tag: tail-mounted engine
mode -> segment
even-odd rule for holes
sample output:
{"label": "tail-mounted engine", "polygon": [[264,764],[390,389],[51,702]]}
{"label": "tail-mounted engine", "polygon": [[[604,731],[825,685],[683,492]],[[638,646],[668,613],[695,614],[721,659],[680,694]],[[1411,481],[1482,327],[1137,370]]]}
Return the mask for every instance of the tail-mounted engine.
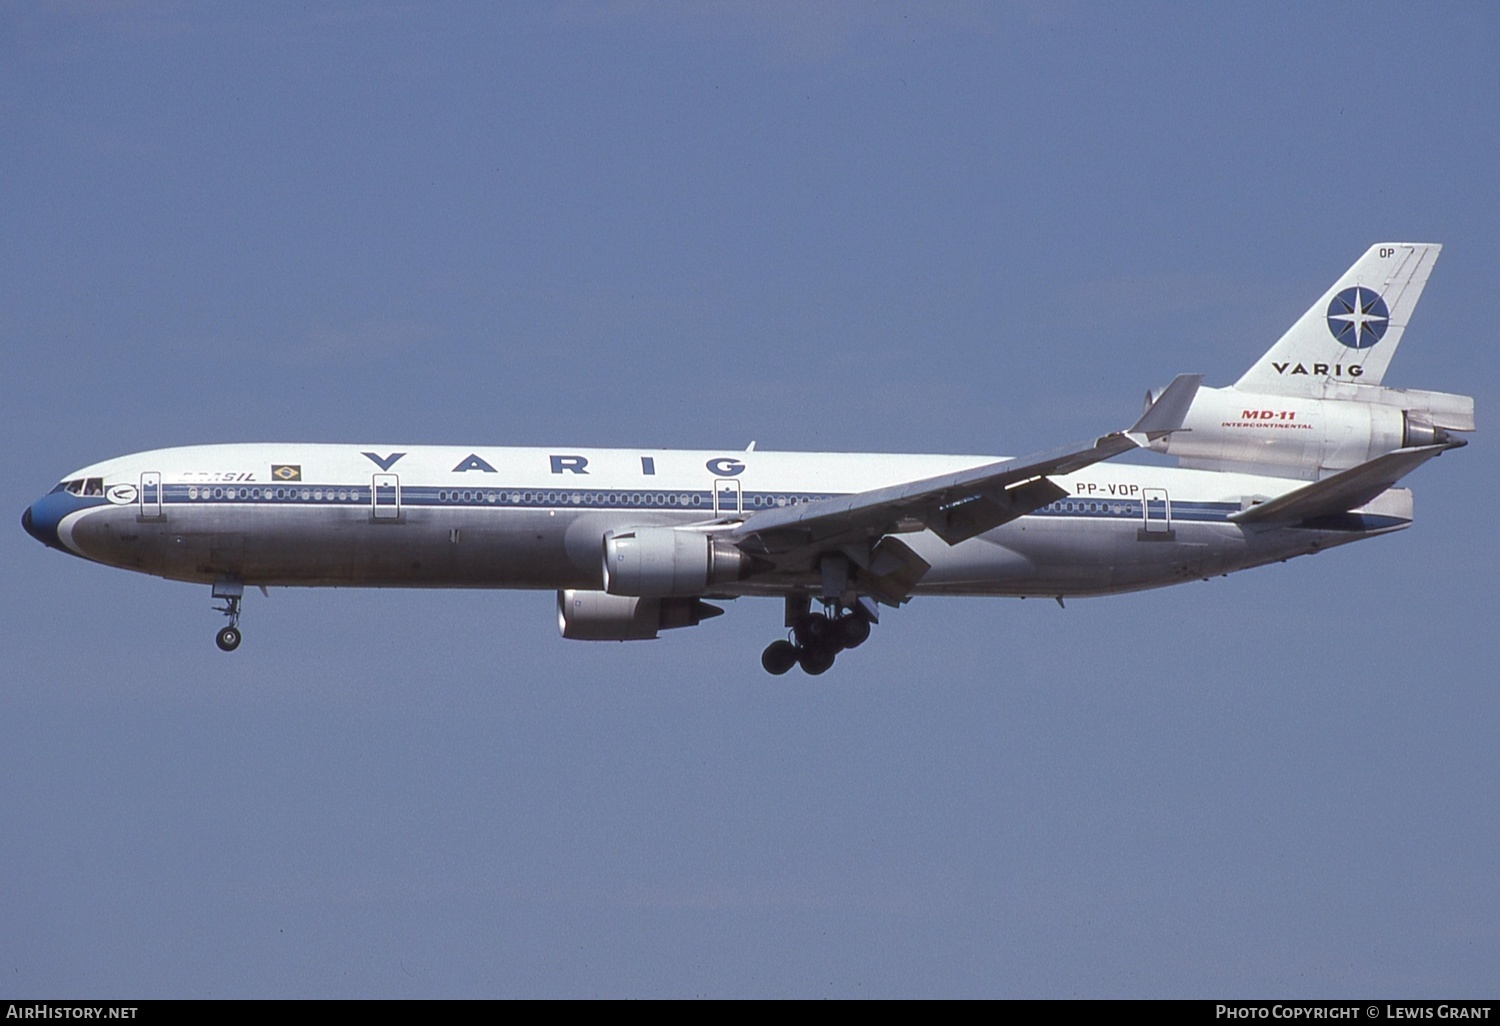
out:
{"label": "tail-mounted engine", "polygon": [[1310,478],[1347,469],[1397,449],[1451,442],[1450,432],[1474,430],[1473,398],[1443,393],[1344,384],[1333,397],[1318,398],[1245,392],[1235,388],[1199,388],[1182,430],[1154,441],[1150,448],[1179,458],[1182,466],[1194,469],[1233,470]]}
{"label": "tail-mounted engine", "polygon": [[607,533],[603,540],[603,576],[606,593],[619,596],[682,596],[701,595],[718,585],[737,582],[750,574],[751,559],[730,542],[696,531],[667,527],[645,527]]}

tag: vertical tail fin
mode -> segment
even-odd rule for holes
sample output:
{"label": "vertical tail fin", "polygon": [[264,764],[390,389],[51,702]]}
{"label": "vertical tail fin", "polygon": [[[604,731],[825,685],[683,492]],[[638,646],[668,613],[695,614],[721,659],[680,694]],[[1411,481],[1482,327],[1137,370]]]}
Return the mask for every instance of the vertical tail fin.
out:
{"label": "vertical tail fin", "polygon": [[1380,384],[1441,249],[1440,244],[1382,243],[1371,247],[1235,384],[1236,389],[1261,393],[1320,396],[1329,381],[1375,385]]}

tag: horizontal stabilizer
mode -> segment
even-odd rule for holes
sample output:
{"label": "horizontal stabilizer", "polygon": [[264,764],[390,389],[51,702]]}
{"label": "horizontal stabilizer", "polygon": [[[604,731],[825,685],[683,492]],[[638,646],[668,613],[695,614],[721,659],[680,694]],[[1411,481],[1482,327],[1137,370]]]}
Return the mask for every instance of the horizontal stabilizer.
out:
{"label": "horizontal stabilizer", "polygon": [[1231,522],[1244,525],[1276,524],[1281,525],[1347,512],[1367,504],[1421,464],[1449,449],[1463,446],[1463,441],[1396,450],[1324,479],[1299,488],[1268,501],[1230,515]]}

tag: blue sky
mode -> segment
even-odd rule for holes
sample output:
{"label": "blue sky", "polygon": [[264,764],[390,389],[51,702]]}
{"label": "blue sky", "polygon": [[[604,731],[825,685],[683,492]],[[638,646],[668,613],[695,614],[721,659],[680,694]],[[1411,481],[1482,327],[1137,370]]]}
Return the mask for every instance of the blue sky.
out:
{"label": "blue sky", "polygon": [[1144,391],[1186,371],[1229,384],[1374,241],[1439,241],[1446,248],[1386,383],[1475,394],[1481,430],[1473,444],[1414,473],[1418,523],[1400,535],[1204,584],[1073,603],[932,599],[906,606],[825,678],[767,678],[757,656],[781,622],[777,603],[742,600],[715,622],[641,645],[583,645],[557,638],[551,593],[281,590],[247,599],[245,645],[231,658],[213,649],[208,590],[120,573],[42,549],[15,526],[0,538],[0,975],[6,995],[257,996],[1492,996],[1500,938],[1495,663],[1497,467],[1484,432],[1495,399],[1496,167],[1500,165],[1500,17],[1489,5],[619,3],[538,5],[0,4],[0,406],[9,416],[1,504],[18,514],[67,471],[112,455],[175,444],[252,440],[604,445],[1007,453],[1046,448],[1130,423]]}

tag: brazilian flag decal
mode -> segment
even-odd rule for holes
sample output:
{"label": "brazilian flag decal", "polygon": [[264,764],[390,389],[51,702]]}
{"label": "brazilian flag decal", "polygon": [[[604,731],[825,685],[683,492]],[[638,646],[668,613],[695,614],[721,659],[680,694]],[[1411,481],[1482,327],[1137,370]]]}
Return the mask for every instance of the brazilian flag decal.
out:
{"label": "brazilian flag decal", "polygon": [[288,482],[301,481],[301,465],[273,465],[271,469],[271,477],[277,481]]}

